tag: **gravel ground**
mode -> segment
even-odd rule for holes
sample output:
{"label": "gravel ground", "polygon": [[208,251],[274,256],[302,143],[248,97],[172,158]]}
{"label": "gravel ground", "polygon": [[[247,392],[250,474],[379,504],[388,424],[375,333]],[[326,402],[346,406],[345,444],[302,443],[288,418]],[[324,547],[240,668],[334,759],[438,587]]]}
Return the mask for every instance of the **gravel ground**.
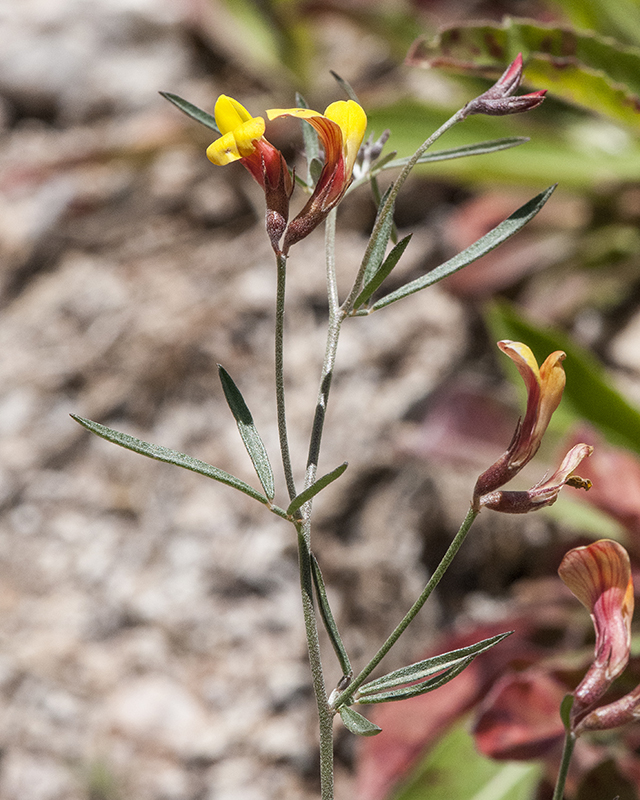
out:
{"label": "gravel ground", "polygon": [[[273,388],[274,267],[261,222],[263,197],[239,166],[217,171],[203,157],[206,136],[156,97],[161,88],[210,104],[234,63],[224,51],[209,80],[192,30],[211,37],[211,9],[198,2],[26,0],[1,12],[0,85],[3,148],[0,157],[0,240],[2,311],[0,318],[0,505],[0,800],[267,800],[317,797],[317,743],[298,592],[295,542],[290,527],[233,490],[169,466],[151,462],[92,437],[67,416],[73,412],[193,455],[254,483],[251,468],[217,382],[216,363],[223,363],[243,390],[270,453],[277,453]],[[317,500],[317,549],[341,627],[356,663],[361,663],[409,605],[465,511],[474,468],[434,466],[420,453],[416,415],[426,399],[472,358],[478,349],[466,305],[437,287],[370,318],[349,321],[341,343],[320,472],[349,460],[347,475]],[[319,232],[296,247],[290,264],[286,353],[291,442],[298,476],[302,471],[324,342],[325,310],[322,240]],[[473,562],[479,588],[499,588],[515,561],[533,553],[552,535],[545,521],[524,519],[505,545],[503,521],[493,518],[481,528],[457,574],[463,584]],[[340,231],[340,283],[347,288],[365,244],[370,200],[350,199]],[[459,600],[451,586],[434,610],[425,613],[388,663],[393,667],[420,653]],[[441,248],[437,227],[420,226],[403,268],[409,276]],[[338,738],[338,797],[352,794],[353,743],[342,731]],[[329,683],[340,678],[326,642]],[[416,199],[428,190],[416,183]]]}

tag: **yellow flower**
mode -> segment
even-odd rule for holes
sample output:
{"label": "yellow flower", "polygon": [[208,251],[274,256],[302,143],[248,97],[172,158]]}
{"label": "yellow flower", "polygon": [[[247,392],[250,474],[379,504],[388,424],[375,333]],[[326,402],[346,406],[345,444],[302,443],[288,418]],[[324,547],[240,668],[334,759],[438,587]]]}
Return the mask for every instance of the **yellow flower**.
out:
{"label": "yellow flower", "polygon": [[279,253],[279,242],[285,228],[288,217],[289,199],[293,190],[293,183],[283,156],[280,151],[264,138],[265,122],[262,117],[252,117],[245,107],[234,99],[222,94],[215,103],[214,116],[222,136],[208,147],[207,156],[212,163],[222,166],[239,160],[264,189],[267,203],[266,227],[274,249]]}
{"label": "yellow flower", "polygon": [[329,212],[342,198],[352,179],[353,168],[364,136],[367,124],[366,114],[359,104],[351,100],[334,102],[327,107],[324,114],[305,108],[271,109],[266,112],[270,120],[286,116],[306,120],[317,131],[323,147],[325,162],[320,176],[311,197],[301,212],[288,226],[284,241],[283,249],[286,253],[290,246],[305,237],[324,220]]}

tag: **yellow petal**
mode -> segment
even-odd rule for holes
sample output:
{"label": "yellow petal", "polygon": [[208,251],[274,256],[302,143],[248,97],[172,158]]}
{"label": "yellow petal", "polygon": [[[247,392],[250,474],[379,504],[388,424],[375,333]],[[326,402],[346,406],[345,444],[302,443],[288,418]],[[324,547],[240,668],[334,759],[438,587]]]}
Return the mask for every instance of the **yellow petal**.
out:
{"label": "yellow petal", "polygon": [[241,156],[238,150],[235,138],[231,131],[222,136],[211,144],[207,149],[206,154],[208,159],[216,165],[224,165],[239,160]]}
{"label": "yellow petal", "polygon": [[284,116],[290,116],[302,119],[309,119],[313,117],[319,117],[324,116],[320,113],[306,108],[277,108],[267,110],[266,113],[269,120],[272,120]]}
{"label": "yellow petal", "polygon": [[255,151],[254,141],[261,138],[265,129],[264,120],[260,117],[252,118],[226,133],[210,145],[207,151],[207,156],[215,165],[224,165],[242,158],[250,157]]}
{"label": "yellow petal", "polygon": [[221,95],[216,102],[214,110],[215,120],[222,135],[232,131],[252,118],[248,111],[237,100],[225,95]]}
{"label": "yellow petal", "polygon": [[343,150],[346,162],[346,174],[350,175],[365,133],[367,125],[367,117],[361,106],[353,100],[335,102],[329,105],[325,111],[325,116],[339,125],[343,135]]}

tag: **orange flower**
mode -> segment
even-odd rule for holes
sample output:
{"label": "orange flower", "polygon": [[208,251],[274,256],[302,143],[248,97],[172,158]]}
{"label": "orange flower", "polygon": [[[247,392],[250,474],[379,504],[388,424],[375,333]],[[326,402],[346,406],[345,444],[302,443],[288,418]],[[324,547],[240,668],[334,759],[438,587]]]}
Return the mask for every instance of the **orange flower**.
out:
{"label": "orange flower", "polygon": [[222,166],[239,160],[264,189],[267,207],[266,227],[274,249],[279,252],[279,242],[285,228],[288,217],[289,199],[293,190],[293,183],[283,156],[275,147],[264,138],[265,124],[263,117],[253,117],[237,100],[222,94],[216,102],[214,112],[216,123],[222,135],[208,147],[207,156],[212,163]]}
{"label": "orange flower", "polygon": [[558,571],[561,579],[589,611],[596,631],[595,660],[574,693],[573,719],[578,717],[591,707],[604,693],[612,682],[625,668],[628,662],[630,649],[630,630],[634,607],[634,592],[629,557],[625,548],[614,541],[603,539],[588,546],[572,549],[564,556]]}
{"label": "orange flower", "polygon": [[342,198],[351,181],[353,169],[364,135],[367,124],[366,114],[359,104],[352,100],[335,102],[328,106],[324,114],[305,108],[271,109],[266,112],[270,120],[286,116],[306,120],[318,132],[324,151],[325,163],[312,195],[300,213],[289,225],[285,237],[283,248],[284,252],[288,252],[289,247],[309,235],[326,217],[329,212]]}
{"label": "orange flower", "polygon": [[565,386],[565,374],[561,364],[566,356],[563,351],[556,351],[548,356],[540,368],[530,348],[524,344],[507,340],[498,342],[498,347],[513,360],[525,383],[528,395],[525,417],[519,422],[509,447],[500,459],[479,477],[474,492],[474,502],[508,482],[533,458],[539,447],[552,415],[558,406]]}

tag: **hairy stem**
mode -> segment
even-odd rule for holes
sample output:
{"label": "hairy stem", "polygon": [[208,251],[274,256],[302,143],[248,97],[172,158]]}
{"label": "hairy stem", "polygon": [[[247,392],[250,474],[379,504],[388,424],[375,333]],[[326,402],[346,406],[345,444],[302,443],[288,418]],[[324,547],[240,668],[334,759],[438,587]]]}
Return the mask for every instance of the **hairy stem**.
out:
{"label": "hairy stem", "polygon": [[310,533],[310,519],[297,523],[301,594],[308,653],[314,693],[319,716],[320,754],[321,800],[333,800],[334,793],[333,766],[333,715],[329,706],[321,660],[319,639],[313,595],[313,586],[311,556],[309,545]]}
{"label": "hairy stem", "polygon": [[378,651],[343,693],[337,697],[333,705],[335,709],[341,705],[350,703],[353,695],[393,646],[415,617],[438,584],[454,558],[467,535],[471,526],[479,512],[471,508],[468,513],[460,528],[438,566],[418,598],[404,617]]}
{"label": "hairy stem", "polygon": [[275,371],[277,419],[280,447],[283,466],[289,498],[293,499],[296,495],[296,491],[292,468],[288,439],[285,406],[284,368],[284,323],[285,301],[286,273],[287,257],[281,253],[277,255],[277,285],[275,331]]}
{"label": "hairy stem", "polygon": [[449,129],[466,117],[461,109],[451,117],[427,139],[423,142],[400,172],[394,183],[384,204],[378,211],[378,215],[363,258],[360,269],[357,275],[352,288],[341,308],[346,315],[351,313],[355,302],[362,288],[365,271],[378,237],[380,230],[385,223],[385,219],[392,209],[399,192],[410,173],[420,158],[429,147]]}

